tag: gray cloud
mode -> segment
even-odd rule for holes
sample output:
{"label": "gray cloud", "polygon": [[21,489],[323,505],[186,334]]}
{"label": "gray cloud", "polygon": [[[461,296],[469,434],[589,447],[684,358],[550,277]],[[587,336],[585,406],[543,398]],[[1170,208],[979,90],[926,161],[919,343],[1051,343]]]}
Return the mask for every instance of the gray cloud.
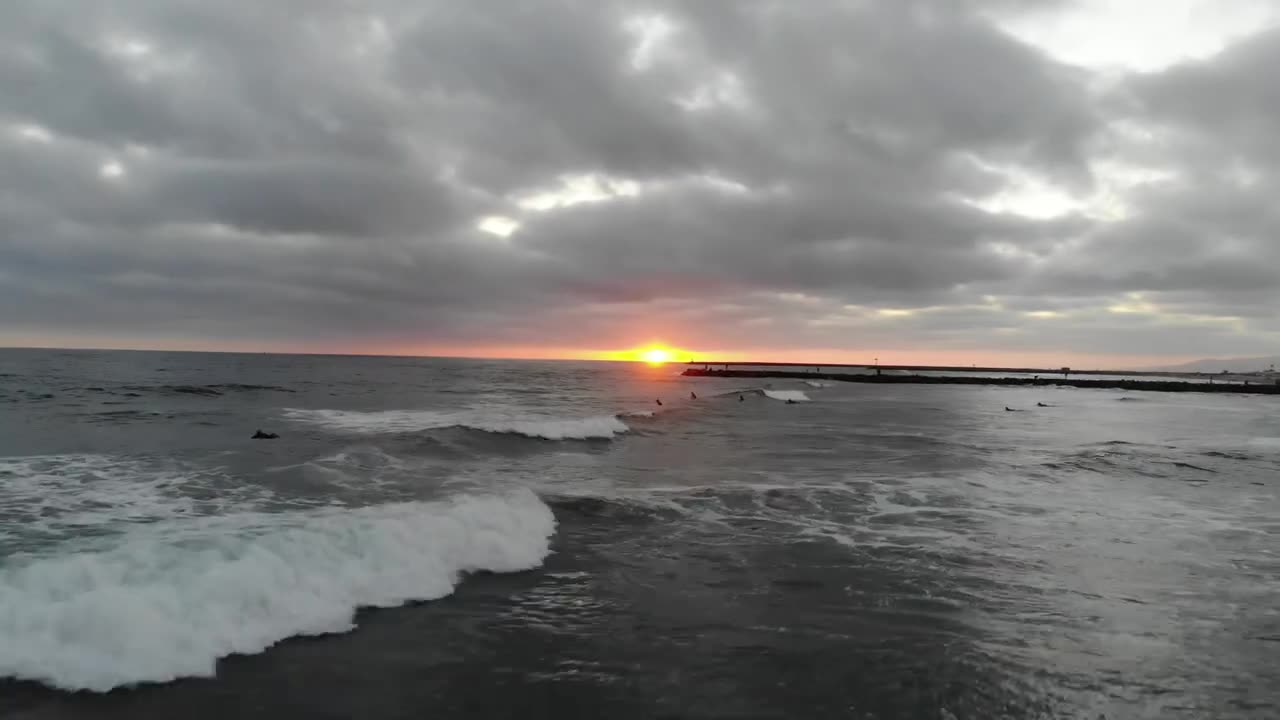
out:
{"label": "gray cloud", "polygon": [[[1280,97],[1266,85],[1280,36],[1260,34],[1213,58],[1101,86],[1090,70],[1065,65],[1002,32],[991,18],[1027,7],[1000,1],[732,2],[407,2],[76,2],[30,0],[0,8],[0,302],[0,343],[50,337],[245,344],[328,349],[488,346],[617,347],[659,336],[693,347],[1188,354],[1268,351],[1280,344],[1280,323],[1262,308],[1280,298],[1275,188]],[[1118,191],[1126,211],[1118,220],[1074,210],[1051,219],[993,211],[984,202],[1028,176],[1077,197]],[[1171,180],[1115,190],[1106,163],[1160,168]],[[577,204],[550,197],[576,178],[598,196]],[[490,215],[520,224],[507,238],[477,228]]]}
{"label": "gray cloud", "polygon": [[[1240,318],[1237,332],[1210,336],[1204,326],[1191,328],[1195,342],[1206,347],[1274,349],[1280,326],[1274,309],[1280,301],[1280,216],[1272,201],[1280,187],[1280,145],[1276,145],[1280,98],[1266,78],[1280,55],[1280,31],[1264,31],[1208,60],[1184,63],[1157,74],[1132,77],[1121,90],[1130,113],[1126,119],[1151,135],[1120,151],[1134,162],[1163,170],[1163,179],[1129,193],[1130,216],[1095,232],[1056,259],[1043,274],[1044,288],[1079,296],[1137,291],[1169,313],[1210,318]],[[1157,346],[1170,346],[1177,341],[1163,338],[1154,341]]]}

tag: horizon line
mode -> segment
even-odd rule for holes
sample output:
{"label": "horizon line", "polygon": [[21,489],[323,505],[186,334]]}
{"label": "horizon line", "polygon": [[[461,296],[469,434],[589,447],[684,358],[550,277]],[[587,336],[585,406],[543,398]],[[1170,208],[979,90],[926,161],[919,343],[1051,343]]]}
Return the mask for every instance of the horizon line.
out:
{"label": "horizon line", "polygon": [[[280,350],[261,351],[239,350],[206,350],[151,348],[121,348],[117,347],[0,345],[0,350],[64,351],[75,352],[117,352],[215,354],[304,356],[317,357],[353,357],[415,359],[455,359],[569,362],[644,362],[644,361],[619,358],[541,357],[501,357],[480,355],[410,354],[347,352],[292,351]],[[672,360],[666,364],[677,364],[685,362]]]}
{"label": "horizon line", "polygon": [[[639,357],[624,357],[629,350],[597,350],[583,351],[586,355],[540,356],[431,353],[283,350],[238,350],[80,346],[13,345],[0,344],[0,350],[39,351],[173,353],[244,355],[271,355],[317,357],[352,357],[418,359],[497,360],[564,362],[596,362],[654,364]],[[873,361],[864,363],[812,361],[801,362],[768,360],[751,361],[737,360],[700,360],[686,349],[679,353],[686,357],[673,357],[661,364],[676,365],[699,364],[722,365],[726,363],[740,365],[762,364],[807,366],[886,367],[972,367],[974,363],[937,362],[925,363],[893,363]],[[1171,358],[1158,359],[1153,358],[1150,365],[1132,366],[1132,369],[1172,367],[1181,364],[1222,361],[1264,359],[1268,356],[1197,357],[1190,360],[1175,361]],[[1088,366],[1077,363],[1073,369],[1083,369]],[[727,355],[736,355],[741,353],[720,350]],[[1101,369],[1103,365],[1093,365],[1093,369]],[[997,367],[988,363],[977,364]]]}

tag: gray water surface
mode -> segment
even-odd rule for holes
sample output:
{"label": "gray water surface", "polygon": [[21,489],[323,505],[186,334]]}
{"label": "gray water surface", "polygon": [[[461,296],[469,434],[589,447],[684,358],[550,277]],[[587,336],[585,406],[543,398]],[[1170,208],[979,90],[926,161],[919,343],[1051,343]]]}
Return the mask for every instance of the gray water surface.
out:
{"label": "gray water surface", "polygon": [[[0,714],[7,717],[443,717],[1280,718],[1280,579],[1280,418],[1273,398],[1036,388],[848,385],[682,378],[677,366],[262,355],[0,350],[0,676]],[[278,441],[250,441],[258,428],[280,433]]]}

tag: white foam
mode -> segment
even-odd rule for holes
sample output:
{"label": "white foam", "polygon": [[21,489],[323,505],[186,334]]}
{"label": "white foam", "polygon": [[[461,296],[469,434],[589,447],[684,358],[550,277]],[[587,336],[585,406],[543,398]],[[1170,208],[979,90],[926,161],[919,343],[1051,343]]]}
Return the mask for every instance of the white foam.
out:
{"label": "white foam", "polygon": [[[226,504],[244,500],[248,489],[227,483],[220,471],[187,467],[170,460],[75,454],[0,458],[0,516],[7,520],[0,528],[0,540],[21,536],[58,535],[88,527],[99,530],[123,524],[140,523],[217,512]],[[191,496],[190,489],[218,485],[217,493],[201,493],[208,499],[198,501]]]}
{"label": "white foam", "polygon": [[789,400],[797,402],[806,402],[811,400],[803,391],[795,390],[763,390],[763,394],[767,397],[777,400],[784,401]]}
{"label": "white foam", "polygon": [[395,470],[402,470],[408,468],[409,464],[404,459],[391,454],[376,446],[370,445],[347,448],[332,455],[326,456],[310,461],[314,465],[331,465],[348,466],[368,470],[390,469]]}
{"label": "white foam", "polygon": [[631,429],[615,415],[602,415],[574,418],[563,418],[504,410],[488,410],[482,409],[458,411],[402,410],[363,412],[356,411],[287,409],[283,412],[290,419],[342,431],[369,434],[418,431],[454,427],[461,427],[493,433],[511,433],[548,440],[581,439],[608,439],[627,432]]}
{"label": "white foam", "polygon": [[471,423],[465,423],[465,427],[497,433],[516,433],[525,436],[552,440],[573,439],[611,438],[617,435],[627,432],[631,429],[613,414],[578,419],[528,419],[484,420]]}
{"label": "white foam", "polygon": [[833,386],[833,383],[825,381],[805,380],[805,384],[815,388],[828,388]]}
{"label": "white foam", "polygon": [[310,410],[298,409],[286,409],[282,412],[288,419],[340,431],[368,434],[411,432],[429,429],[449,427],[457,424],[456,415],[435,411],[390,410],[365,412],[323,409]]}
{"label": "white foam", "polygon": [[283,514],[248,513],[151,525],[123,537],[110,548],[43,558],[10,558],[0,569],[0,676],[37,680],[62,689],[104,691],[124,685],[214,674],[217,659],[235,653],[257,653],[288,637],[350,631],[358,606],[396,606],[408,601],[436,599],[451,593],[463,573],[482,570],[509,572],[537,567],[546,556],[555,525],[553,513],[529,490],[504,495],[466,496],[438,503],[406,503],[350,510],[329,509]]}

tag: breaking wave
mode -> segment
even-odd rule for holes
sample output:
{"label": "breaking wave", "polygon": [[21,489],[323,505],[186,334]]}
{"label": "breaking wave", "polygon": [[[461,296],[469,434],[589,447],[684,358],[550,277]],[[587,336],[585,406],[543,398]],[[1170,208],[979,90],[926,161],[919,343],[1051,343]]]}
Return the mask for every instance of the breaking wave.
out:
{"label": "breaking wave", "polygon": [[805,384],[815,388],[828,388],[833,386],[833,382],[824,381],[808,380],[804,380]]}
{"label": "breaking wave", "polygon": [[795,390],[766,390],[762,391],[765,396],[777,400],[783,401],[806,402],[811,400],[803,391]]}
{"label": "breaking wave", "polygon": [[358,607],[387,607],[448,596],[464,574],[477,571],[512,572],[538,567],[547,554],[556,523],[551,510],[528,489],[504,495],[464,496],[441,502],[413,502],[356,509],[329,509],[279,514],[245,513],[148,526],[116,539],[113,544],[53,557],[12,556],[0,569],[0,676],[39,681],[61,689],[102,691],[134,684],[213,675],[219,657],[257,653],[288,637],[351,631]]}
{"label": "breaking wave", "polygon": [[283,412],[291,420],[317,425],[328,429],[363,434],[398,433],[457,427],[492,433],[506,433],[547,440],[566,440],[609,439],[629,431],[629,427],[616,415],[601,415],[578,418],[560,418],[527,414],[478,410],[460,411],[400,410],[365,412],[336,410],[312,410],[288,409]]}

